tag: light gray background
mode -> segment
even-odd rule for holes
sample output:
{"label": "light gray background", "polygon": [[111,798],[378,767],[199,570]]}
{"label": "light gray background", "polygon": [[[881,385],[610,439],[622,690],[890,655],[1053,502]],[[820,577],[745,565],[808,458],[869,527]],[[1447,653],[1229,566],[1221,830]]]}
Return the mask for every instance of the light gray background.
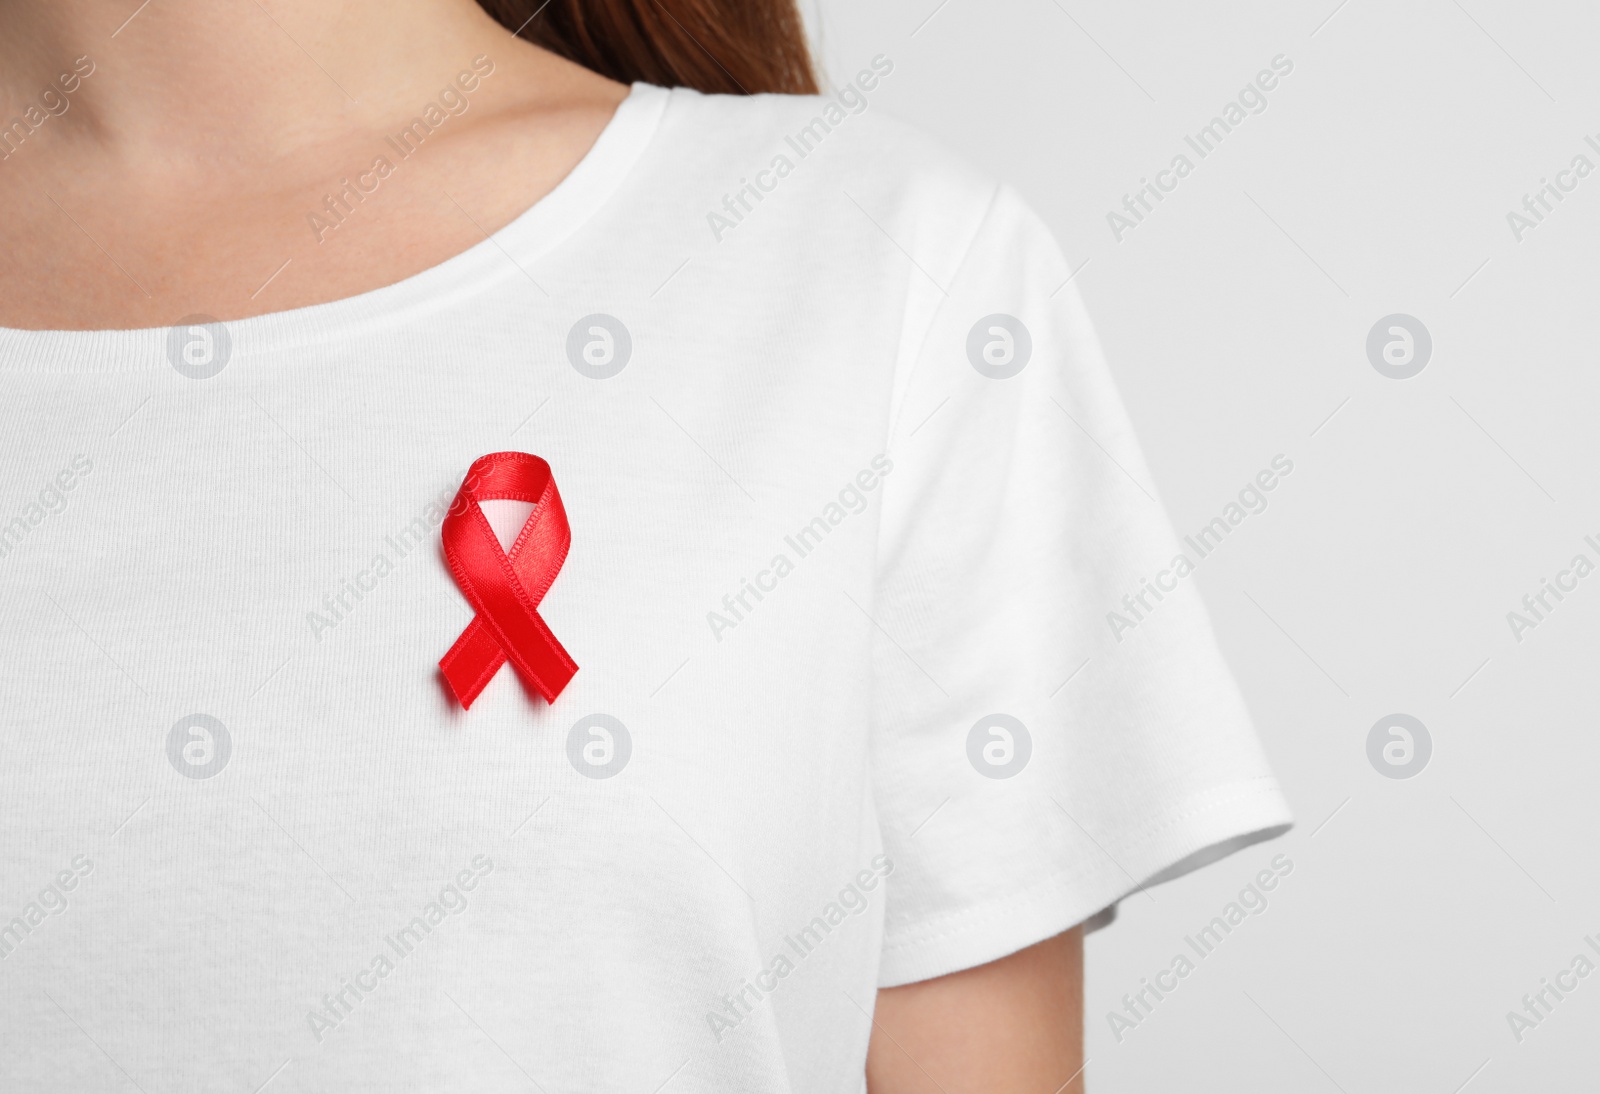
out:
{"label": "light gray background", "polygon": [[[1593,1085],[1600,974],[1587,979],[1517,1044],[1505,1015],[1520,1003],[1600,936],[1600,891],[1594,866],[1600,760],[1593,719],[1600,574],[1591,575],[1519,643],[1505,617],[1580,552],[1600,563],[1584,534],[1600,536],[1595,335],[1600,173],[1588,178],[1518,243],[1506,215],[1581,152],[1600,168],[1583,135],[1600,135],[1600,13],[1593,6],[1496,0],[1090,3],[1080,0],[817,0],[809,13],[827,72],[841,81],[879,52],[896,63],[871,106],[916,123],[1022,192],[1051,224],[1074,264],[1152,468],[1153,484],[1182,533],[1197,530],[1280,452],[1296,469],[1195,575],[1299,820],[1292,834],[1124,903],[1118,923],[1088,941],[1087,1031],[1093,1091],[1389,1091],[1487,1094]],[[1140,226],[1117,243],[1105,217],[1280,52],[1295,70]],[[1244,923],[1118,1044],[1106,1019],[1280,851],[1296,864],[1262,913]],[[1365,357],[1368,328],[1395,311],[1421,318],[1435,340],[1431,363],[1410,381],[1383,378]],[[1417,716],[1433,736],[1429,766],[1408,781],[1380,777],[1365,755],[1368,729],[1393,711]]]}

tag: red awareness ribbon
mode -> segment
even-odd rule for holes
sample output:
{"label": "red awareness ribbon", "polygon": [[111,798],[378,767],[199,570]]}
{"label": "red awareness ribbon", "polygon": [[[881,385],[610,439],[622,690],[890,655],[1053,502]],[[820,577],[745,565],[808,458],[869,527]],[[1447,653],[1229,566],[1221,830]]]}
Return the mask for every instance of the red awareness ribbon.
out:
{"label": "red awareness ribbon", "polygon": [[[444,677],[464,709],[469,707],[508,658],[523,681],[553,703],[578,669],[536,610],[564,562],[571,541],[569,524],[548,463],[540,457],[518,452],[499,452],[474,460],[442,524],[442,545],[457,586],[475,610],[476,616],[439,663]],[[514,500],[535,504],[509,552],[503,550],[479,504],[487,500]]]}

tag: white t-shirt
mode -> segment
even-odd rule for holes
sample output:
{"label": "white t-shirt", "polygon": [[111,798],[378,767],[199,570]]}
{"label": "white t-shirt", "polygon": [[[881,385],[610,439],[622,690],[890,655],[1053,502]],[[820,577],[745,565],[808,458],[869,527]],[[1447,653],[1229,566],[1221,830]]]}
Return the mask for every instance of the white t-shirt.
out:
{"label": "white t-shirt", "polygon": [[[874,98],[712,97],[639,85],[572,176],[493,239],[406,281],[348,300],[209,327],[0,335],[0,1090],[193,1091],[860,1091],[875,990],[988,962],[1092,918],[1141,885],[1283,830],[1290,820],[1153,491],[1062,254],[1024,203],[866,106]],[[571,525],[571,550],[537,610],[579,669],[551,705],[504,666],[468,711],[449,698],[437,664],[473,616],[440,552],[440,521],[471,461],[507,449],[548,459]]]}

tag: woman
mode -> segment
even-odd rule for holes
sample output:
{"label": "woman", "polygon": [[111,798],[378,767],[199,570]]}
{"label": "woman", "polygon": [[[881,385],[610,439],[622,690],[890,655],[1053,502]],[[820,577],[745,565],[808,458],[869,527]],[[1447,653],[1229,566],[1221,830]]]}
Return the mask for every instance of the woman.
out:
{"label": "woman", "polygon": [[785,0],[370,3],[8,0],[0,5],[5,249],[0,254],[0,589],[4,589],[0,783],[0,1089],[537,1090],[1081,1090],[1081,926],[1135,890],[1284,829],[1289,819],[1158,507],[1060,251],[1022,203],[873,109],[895,59],[881,54],[819,99],[795,11]]}

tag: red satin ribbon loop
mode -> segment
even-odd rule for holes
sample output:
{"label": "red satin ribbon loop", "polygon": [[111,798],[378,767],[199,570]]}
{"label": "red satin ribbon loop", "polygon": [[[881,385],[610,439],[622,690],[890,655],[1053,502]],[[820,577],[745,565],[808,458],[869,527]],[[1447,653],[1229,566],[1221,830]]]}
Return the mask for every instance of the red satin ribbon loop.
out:
{"label": "red satin ribbon loop", "polygon": [[[464,708],[468,708],[508,658],[523,681],[552,703],[578,669],[536,610],[564,562],[570,543],[570,527],[548,463],[540,457],[518,452],[500,452],[481,457],[472,464],[444,520],[441,535],[446,559],[458,586],[477,614],[439,663],[445,679]],[[508,553],[502,549],[479,503],[494,500],[528,501],[535,505]]]}

